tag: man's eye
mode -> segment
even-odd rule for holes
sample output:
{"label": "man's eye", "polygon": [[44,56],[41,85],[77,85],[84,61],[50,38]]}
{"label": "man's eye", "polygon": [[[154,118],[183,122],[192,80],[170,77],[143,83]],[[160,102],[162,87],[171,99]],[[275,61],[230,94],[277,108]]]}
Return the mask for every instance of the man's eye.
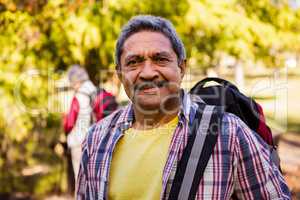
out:
{"label": "man's eye", "polygon": [[128,65],[133,65],[137,63],[137,61],[135,60],[130,60],[132,61],[128,61],[127,64]]}
{"label": "man's eye", "polygon": [[170,61],[166,58],[162,57],[158,57],[157,59],[156,57],[156,61],[161,62],[166,62]]}

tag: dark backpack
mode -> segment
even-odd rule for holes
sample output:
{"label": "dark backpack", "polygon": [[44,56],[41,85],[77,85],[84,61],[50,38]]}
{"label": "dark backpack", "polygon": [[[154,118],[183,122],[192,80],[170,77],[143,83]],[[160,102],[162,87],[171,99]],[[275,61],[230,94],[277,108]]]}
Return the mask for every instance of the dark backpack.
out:
{"label": "dark backpack", "polygon": [[[239,91],[237,87],[228,81],[223,79],[217,78],[205,78],[196,84],[190,91],[191,94],[199,95],[204,102],[209,105],[214,105],[221,106],[225,112],[232,113],[239,117],[241,120],[247,124],[249,128],[258,133],[265,142],[273,147],[273,139],[271,130],[265,122],[265,118],[262,107],[253,99],[244,95],[244,94]],[[209,86],[205,87],[205,84],[212,81],[218,83],[218,85]]]}
{"label": "dark backpack", "polygon": [[[195,114],[195,118],[189,128],[190,136],[177,167],[168,200],[191,200],[195,199],[199,183],[203,176],[204,172],[220,133],[222,124],[221,121],[224,112],[233,113],[246,123],[252,130],[259,134],[264,141],[270,146],[271,158],[280,170],[279,158],[273,143],[272,132],[265,122],[263,111],[261,106],[251,98],[247,97],[239,91],[237,87],[228,81],[218,78],[205,78],[196,84],[190,91],[191,94],[199,95],[204,102],[205,103],[198,103],[199,107]],[[206,83],[212,81],[216,82],[220,85],[216,85],[205,87]]]}

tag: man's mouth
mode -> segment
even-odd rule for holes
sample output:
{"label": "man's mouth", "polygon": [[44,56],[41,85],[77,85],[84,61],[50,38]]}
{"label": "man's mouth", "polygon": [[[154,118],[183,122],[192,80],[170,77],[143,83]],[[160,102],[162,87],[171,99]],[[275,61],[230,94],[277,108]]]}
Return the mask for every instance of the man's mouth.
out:
{"label": "man's mouth", "polygon": [[167,83],[167,81],[161,81],[157,82],[145,82],[138,84],[134,87],[134,90],[139,93],[143,93],[152,94],[157,93],[159,89],[160,88],[166,85]]}
{"label": "man's mouth", "polygon": [[150,94],[152,94],[157,93],[159,88],[155,87],[149,87],[145,88],[141,89],[143,90],[139,90],[139,92]]}

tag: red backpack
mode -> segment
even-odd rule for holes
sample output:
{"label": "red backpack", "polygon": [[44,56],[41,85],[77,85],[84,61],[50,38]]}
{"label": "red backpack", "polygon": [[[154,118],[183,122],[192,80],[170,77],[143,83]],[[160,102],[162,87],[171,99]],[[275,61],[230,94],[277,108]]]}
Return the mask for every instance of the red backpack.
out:
{"label": "red backpack", "polygon": [[88,96],[90,97],[90,102],[92,102],[93,114],[94,114],[93,117],[94,122],[96,122],[107,116],[117,109],[118,108],[118,104],[115,98],[111,93],[106,91],[102,88],[97,88],[97,90],[96,95],[92,96]]}
{"label": "red backpack", "polygon": [[65,133],[70,133],[73,128],[76,122],[78,116],[79,110],[79,103],[76,97],[74,96],[72,100],[69,112],[65,115],[63,117],[63,124]]}
{"label": "red backpack", "polygon": [[[90,99],[90,103],[93,110],[92,115],[92,122],[96,122],[107,116],[117,109],[118,108],[118,104],[114,96],[110,93],[101,88],[97,88],[97,92],[91,95],[85,94],[87,93],[79,92],[81,93],[88,96]],[[63,120],[64,128],[65,133],[69,133],[74,127],[77,119],[80,107],[77,99],[76,96],[74,96],[71,104],[70,111],[65,115]]]}

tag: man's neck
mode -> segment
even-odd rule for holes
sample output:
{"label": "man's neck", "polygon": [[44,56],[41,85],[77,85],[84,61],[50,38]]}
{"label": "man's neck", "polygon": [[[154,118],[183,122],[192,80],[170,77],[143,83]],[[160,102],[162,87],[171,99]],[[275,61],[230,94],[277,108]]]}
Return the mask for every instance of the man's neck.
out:
{"label": "man's neck", "polygon": [[135,120],[133,124],[133,128],[135,129],[139,129],[143,130],[148,129],[152,129],[160,126],[167,123],[173,119],[177,116],[180,110],[180,106],[179,99],[172,107],[171,109],[167,109],[170,111],[168,111],[158,109],[154,111],[145,112],[145,111],[140,112],[136,107],[133,107],[134,109]]}

